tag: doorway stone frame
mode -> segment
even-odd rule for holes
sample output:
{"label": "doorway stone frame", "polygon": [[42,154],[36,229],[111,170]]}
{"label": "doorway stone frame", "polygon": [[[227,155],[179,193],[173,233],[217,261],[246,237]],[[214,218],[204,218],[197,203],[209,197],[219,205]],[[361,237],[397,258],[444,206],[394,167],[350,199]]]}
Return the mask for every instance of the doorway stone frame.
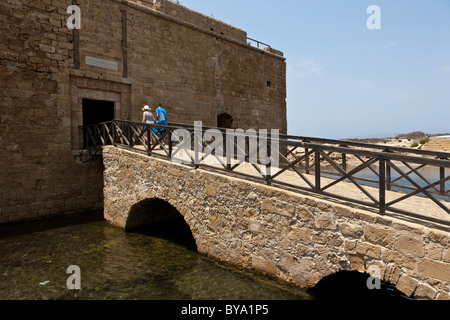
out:
{"label": "doorway stone frame", "polygon": [[127,120],[129,117],[129,113],[131,102],[131,83],[121,82],[114,81],[89,77],[85,75],[76,75],[70,74],[71,120],[72,151],[73,155],[77,155],[81,152],[83,144],[83,132],[82,128],[83,122],[83,99],[101,100],[114,102],[114,110],[115,118]]}

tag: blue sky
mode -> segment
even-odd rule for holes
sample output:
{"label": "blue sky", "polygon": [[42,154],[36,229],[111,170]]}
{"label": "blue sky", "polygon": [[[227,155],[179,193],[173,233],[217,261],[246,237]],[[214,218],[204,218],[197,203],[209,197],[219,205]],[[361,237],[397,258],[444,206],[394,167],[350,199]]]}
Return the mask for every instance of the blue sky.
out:
{"label": "blue sky", "polygon": [[[317,136],[330,138],[377,137],[420,130],[429,133],[450,133],[450,0],[279,0],[181,0],[181,4],[245,30],[250,38],[256,39],[284,52],[287,65],[287,87],[288,133],[294,135]],[[381,11],[381,30],[370,30],[365,23],[371,16],[366,9],[371,5],[377,5]]]}

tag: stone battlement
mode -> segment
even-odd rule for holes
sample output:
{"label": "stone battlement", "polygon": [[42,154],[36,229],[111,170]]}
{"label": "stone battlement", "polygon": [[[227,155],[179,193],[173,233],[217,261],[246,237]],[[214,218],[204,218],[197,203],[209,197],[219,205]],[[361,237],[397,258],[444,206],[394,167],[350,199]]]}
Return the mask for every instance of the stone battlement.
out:
{"label": "stone battlement", "polygon": [[214,18],[191,9],[180,4],[169,0],[157,0],[154,2],[150,0],[143,1],[139,0],[130,0],[127,2],[132,2],[137,4],[162,13],[169,16],[202,29],[207,30],[216,34],[219,36],[223,36],[239,42],[246,43],[247,41],[247,33],[241,29]]}

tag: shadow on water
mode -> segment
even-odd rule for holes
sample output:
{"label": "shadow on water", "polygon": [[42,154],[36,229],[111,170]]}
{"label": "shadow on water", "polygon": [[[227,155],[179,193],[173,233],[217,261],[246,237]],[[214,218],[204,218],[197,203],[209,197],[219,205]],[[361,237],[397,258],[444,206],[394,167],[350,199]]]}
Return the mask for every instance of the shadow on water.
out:
{"label": "shadow on water", "polygon": [[190,251],[197,252],[197,246],[190,229],[189,225],[181,218],[176,219],[148,224],[141,226],[128,230],[128,233],[133,233],[166,240],[177,244],[184,247]]}
{"label": "shadow on water", "polygon": [[[413,300],[401,292],[392,284],[383,280],[377,279],[372,277],[368,274],[355,271],[342,271],[328,276],[319,281],[314,288],[309,289],[308,292],[313,296],[315,300],[364,301],[404,301]],[[373,289],[368,289],[370,284]]]}
{"label": "shadow on water", "polygon": [[56,229],[86,224],[91,224],[89,223],[104,221],[103,210],[97,210],[93,211],[88,211],[80,213],[49,217],[20,222],[11,223],[0,225],[0,239],[2,239],[10,237],[38,232],[43,232]]}

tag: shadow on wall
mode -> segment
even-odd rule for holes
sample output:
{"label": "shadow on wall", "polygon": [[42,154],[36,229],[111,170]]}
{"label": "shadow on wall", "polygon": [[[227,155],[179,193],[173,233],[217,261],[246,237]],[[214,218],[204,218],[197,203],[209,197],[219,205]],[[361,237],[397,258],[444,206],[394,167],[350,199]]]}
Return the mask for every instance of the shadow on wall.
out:
{"label": "shadow on wall", "polygon": [[367,284],[369,279],[369,281],[375,282],[375,278],[370,278],[370,274],[354,271],[342,271],[323,278],[315,287],[308,290],[308,291],[315,299],[320,300],[363,301],[402,301],[413,300],[400,291],[393,285],[383,280],[379,280],[380,285],[380,289],[373,288],[375,289],[370,290]]}
{"label": "shadow on wall", "polygon": [[142,233],[151,236],[168,240],[184,246],[193,251],[197,251],[197,246],[189,225],[185,222],[184,218],[180,212],[168,202],[157,198],[144,200],[132,206],[127,222],[126,229],[129,232],[133,232]]}

